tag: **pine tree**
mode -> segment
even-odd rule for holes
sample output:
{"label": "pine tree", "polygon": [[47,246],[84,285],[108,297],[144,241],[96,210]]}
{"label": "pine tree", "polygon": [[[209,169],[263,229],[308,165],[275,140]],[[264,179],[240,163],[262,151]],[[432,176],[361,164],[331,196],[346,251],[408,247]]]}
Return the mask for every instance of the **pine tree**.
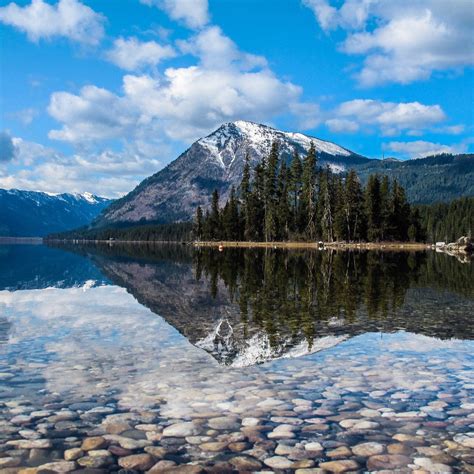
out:
{"label": "pine tree", "polygon": [[385,175],[381,180],[380,189],[380,216],[381,234],[380,236],[381,240],[391,240],[393,237],[394,228],[392,220],[391,203],[391,199],[390,194],[391,190],[389,177]]}
{"label": "pine tree", "polygon": [[345,214],[346,206],[346,199],[344,187],[341,175],[333,175],[332,183],[333,190],[332,194],[334,213],[334,236],[337,241],[347,240],[348,237]]}
{"label": "pine tree", "polygon": [[264,219],[264,225],[265,241],[271,241],[275,239],[276,231],[276,227],[277,185],[277,176],[279,157],[277,142],[273,142],[271,150],[268,159],[265,172],[264,201],[264,210],[265,214]]}
{"label": "pine tree", "polygon": [[392,213],[391,220],[394,226],[394,237],[396,240],[405,241],[408,237],[408,228],[410,224],[410,219],[411,209],[406,199],[405,190],[398,184],[397,180],[394,180],[392,188],[391,211]]}
{"label": "pine tree", "polygon": [[211,239],[218,240],[222,238],[221,227],[221,218],[219,208],[219,194],[217,189],[214,189],[212,196],[210,218],[210,235]]}
{"label": "pine tree", "polygon": [[199,241],[202,240],[203,236],[203,214],[202,209],[199,205],[196,210],[196,216],[195,220],[194,233],[195,239]]}
{"label": "pine tree", "polygon": [[292,203],[291,208],[291,231],[297,235],[303,228],[300,207],[301,186],[302,176],[302,165],[301,160],[297,151],[295,151],[291,161],[289,177],[289,191]]}
{"label": "pine tree", "polygon": [[277,225],[277,236],[279,240],[288,240],[290,221],[290,210],[288,184],[288,171],[286,162],[282,159],[278,176],[277,195],[278,202],[276,219]]}
{"label": "pine tree", "polygon": [[322,239],[331,243],[334,239],[334,210],[332,207],[330,175],[329,167],[326,171],[321,174],[320,178],[319,197],[318,201],[319,205],[319,209],[321,232]]}
{"label": "pine tree", "polygon": [[363,236],[362,228],[363,224],[363,208],[362,203],[363,199],[361,186],[357,175],[354,170],[350,170],[345,181],[344,198],[344,208],[346,231],[346,238],[350,241],[360,240]]}
{"label": "pine tree", "polygon": [[254,178],[251,195],[251,204],[252,210],[251,217],[250,232],[252,236],[251,240],[260,241],[264,239],[264,226],[263,226],[265,215],[264,208],[265,204],[264,200],[265,190],[265,180],[266,160],[264,159],[254,167]]}
{"label": "pine tree", "polygon": [[381,235],[381,211],[380,206],[381,202],[380,189],[380,178],[376,175],[370,175],[368,181],[365,191],[365,208],[367,220],[367,237],[369,241],[380,241]]}
{"label": "pine tree", "polygon": [[303,161],[302,170],[301,210],[306,226],[305,230],[306,236],[309,240],[314,240],[316,235],[316,208],[315,197],[316,175],[316,166],[317,164],[316,151],[313,143],[311,143],[310,149]]}

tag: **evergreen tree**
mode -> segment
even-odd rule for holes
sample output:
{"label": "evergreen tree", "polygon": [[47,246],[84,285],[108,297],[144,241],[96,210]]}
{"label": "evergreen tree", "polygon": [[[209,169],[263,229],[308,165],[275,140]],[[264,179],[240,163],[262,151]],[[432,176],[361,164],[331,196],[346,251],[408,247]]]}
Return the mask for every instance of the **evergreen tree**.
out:
{"label": "evergreen tree", "polygon": [[344,197],[344,208],[346,231],[346,238],[350,241],[354,241],[363,238],[363,208],[362,203],[363,199],[361,186],[357,175],[354,170],[350,170],[345,182]]}
{"label": "evergreen tree", "polygon": [[196,214],[194,230],[194,234],[195,238],[199,241],[202,240],[203,236],[203,214],[202,209],[199,205],[196,210]]}
{"label": "evergreen tree", "polygon": [[392,220],[391,203],[391,199],[390,195],[391,191],[389,178],[385,175],[382,179],[380,186],[380,200],[381,238],[383,240],[391,240],[394,232],[394,226]]}
{"label": "evergreen tree", "polygon": [[392,188],[391,211],[391,219],[394,229],[394,233],[393,237],[397,240],[404,241],[408,239],[408,228],[410,225],[410,218],[411,210],[406,198],[405,192],[402,186],[398,184],[397,180],[394,180]]}
{"label": "evergreen tree", "polygon": [[221,218],[219,208],[219,194],[217,189],[214,189],[212,196],[210,218],[210,235],[211,239],[218,240],[222,238],[221,227]]}
{"label": "evergreen tree", "polygon": [[319,204],[319,209],[321,232],[321,236],[324,241],[332,242],[334,239],[334,217],[332,205],[330,175],[330,171],[329,168],[320,175],[319,196],[318,202]]}
{"label": "evergreen tree", "polygon": [[291,161],[289,177],[289,187],[288,187],[292,202],[291,209],[291,230],[294,234],[298,234],[303,229],[302,218],[302,214],[300,210],[301,183],[302,179],[302,165],[301,160],[297,151],[295,151]]}
{"label": "evergreen tree", "polygon": [[373,242],[380,241],[381,237],[381,211],[380,180],[377,175],[370,175],[365,191],[365,209],[367,221],[367,236],[368,240]]}
{"label": "evergreen tree", "polygon": [[289,234],[290,218],[291,214],[290,209],[288,185],[288,171],[286,161],[282,160],[278,176],[277,197],[278,201],[276,218],[277,226],[277,236],[279,240],[287,240]]}
{"label": "evergreen tree", "polygon": [[333,175],[332,182],[332,207],[334,210],[334,236],[337,241],[348,240],[348,235],[346,223],[346,197],[342,177],[339,175]]}
{"label": "evergreen tree", "polygon": [[277,177],[279,157],[278,146],[277,142],[273,142],[266,166],[265,173],[264,198],[264,227],[265,241],[271,241],[275,239],[277,228],[276,216],[277,206]]}
{"label": "evergreen tree", "polygon": [[305,231],[306,237],[310,240],[314,240],[316,236],[316,205],[315,198],[316,176],[316,166],[317,164],[316,151],[313,143],[311,143],[310,149],[303,161],[302,170],[301,203],[301,210],[306,226]]}

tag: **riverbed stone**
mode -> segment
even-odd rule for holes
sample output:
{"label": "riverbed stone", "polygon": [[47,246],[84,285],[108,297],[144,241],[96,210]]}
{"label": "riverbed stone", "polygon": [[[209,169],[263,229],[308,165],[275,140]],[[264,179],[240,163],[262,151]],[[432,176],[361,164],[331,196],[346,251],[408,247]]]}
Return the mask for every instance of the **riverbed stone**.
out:
{"label": "riverbed stone", "polygon": [[292,468],[293,464],[293,462],[285,457],[281,456],[274,456],[268,458],[264,460],[264,464],[272,468],[273,469],[288,469]]}
{"label": "riverbed stone", "polygon": [[385,451],[385,447],[382,444],[374,442],[365,442],[367,443],[362,443],[352,447],[352,452],[357,456],[365,457],[369,457],[375,455],[381,454]]}
{"label": "riverbed stone", "polygon": [[357,462],[353,460],[339,460],[335,461],[332,461],[320,463],[319,467],[326,471],[337,474],[356,470],[360,467]]}
{"label": "riverbed stone", "polygon": [[72,448],[64,451],[64,459],[67,461],[72,461],[84,456],[84,452],[82,449],[78,448]]}
{"label": "riverbed stone", "polygon": [[164,428],[163,433],[163,437],[183,437],[197,435],[200,431],[198,427],[192,422],[182,422],[176,423],[171,425]]}
{"label": "riverbed stone", "polygon": [[255,471],[261,469],[262,465],[260,461],[252,457],[246,456],[236,456],[228,460],[239,472],[251,471]]}
{"label": "riverbed stone", "polygon": [[136,454],[120,458],[118,461],[119,466],[125,469],[136,470],[141,471],[145,471],[151,468],[155,464],[155,460],[152,455],[146,453],[143,454]]}
{"label": "riverbed stone", "polygon": [[389,454],[373,455],[367,461],[367,468],[370,470],[386,470],[402,468],[407,466],[411,461],[407,456],[394,454],[394,455]]}
{"label": "riverbed stone", "polygon": [[218,430],[236,430],[240,429],[240,423],[237,418],[231,417],[216,417],[208,420],[208,424],[210,428]]}
{"label": "riverbed stone", "polygon": [[107,445],[107,441],[104,437],[100,436],[95,436],[97,437],[92,437],[84,439],[82,443],[81,448],[83,451],[87,451],[100,449],[106,446]]}
{"label": "riverbed stone", "polygon": [[75,462],[71,461],[59,461],[55,462],[51,462],[37,467],[39,473],[43,471],[48,472],[52,471],[56,473],[62,473],[74,471],[77,467]]}

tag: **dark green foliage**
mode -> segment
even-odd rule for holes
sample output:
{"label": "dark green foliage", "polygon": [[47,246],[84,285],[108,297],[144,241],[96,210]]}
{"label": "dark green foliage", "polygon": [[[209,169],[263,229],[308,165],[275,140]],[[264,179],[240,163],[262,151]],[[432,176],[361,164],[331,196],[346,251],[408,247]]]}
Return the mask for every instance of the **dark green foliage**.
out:
{"label": "dark green foliage", "polygon": [[454,199],[474,195],[474,154],[453,155],[449,154],[443,154],[419,159],[413,159],[404,161],[390,160],[373,160],[363,163],[353,165],[364,185],[368,182],[369,176],[373,174],[386,175],[392,179],[396,179],[406,190],[408,201],[413,204],[430,204],[436,202],[448,202]]}
{"label": "dark green foliage", "polygon": [[453,242],[461,236],[471,236],[474,229],[474,197],[465,197],[460,199],[454,200],[450,203],[441,203],[419,206],[414,210],[420,212],[422,228],[425,229],[427,241],[432,242],[442,241]]}
{"label": "dark green foliage", "polygon": [[126,241],[179,241],[181,242],[192,241],[193,237],[193,222],[182,222],[182,223],[147,225],[141,225],[125,227],[111,227],[89,228],[85,227],[71,231],[59,233],[55,233],[48,235],[47,240],[70,240],[74,239],[81,240],[107,240],[112,239]]}
{"label": "dark green foliage", "polygon": [[213,194],[210,215],[204,218],[204,236],[210,240],[283,241],[289,240],[322,241],[343,241],[420,240],[423,236],[418,213],[413,213],[406,199],[404,190],[395,180],[392,184],[388,178],[372,175],[364,191],[357,175],[352,169],[346,177],[332,173],[329,168],[318,171],[315,149],[313,145],[302,162],[296,153],[287,167],[286,160],[279,156],[278,145],[273,143],[269,156],[256,166],[252,175],[247,158],[240,187],[240,200],[232,187],[229,200],[220,211],[217,190]]}

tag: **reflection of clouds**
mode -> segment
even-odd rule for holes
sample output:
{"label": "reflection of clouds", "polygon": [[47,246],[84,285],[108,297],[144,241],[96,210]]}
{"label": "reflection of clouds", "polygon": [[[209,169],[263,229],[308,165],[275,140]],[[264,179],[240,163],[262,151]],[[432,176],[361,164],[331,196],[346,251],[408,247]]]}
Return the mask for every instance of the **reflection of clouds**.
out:
{"label": "reflection of clouds", "polygon": [[400,332],[397,338],[388,342],[385,346],[387,350],[394,351],[427,352],[442,350],[461,350],[469,352],[473,347],[473,342],[471,341],[455,339],[449,339],[441,340],[437,338],[427,336],[419,334]]}
{"label": "reflection of clouds", "polygon": [[[447,365],[438,361],[462,363],[468,359],[474,348],[473,341],[442,340],[401,332],[391,334],[369,333],[355,337],[326,350],[305,357],[278,360],[258,366],[237,368],[221,366],[208,354],[192,345],[170,325],[139,303],[124,289],[114,286],[90,287],[86,285],[82,288],[33,290],[0,293],[0,313],[12,323],[9,343],[0,347],[0,358],[14,361],[9,370],[44,377],[47,391],[60,393],[67,400],[78,400],[103,395],[118,399],[121,406],[135,408],[159,404],[162,416],[181,417],[195,413],[212,411],[243,414],[269,398],[264,389],[272,386],[275,376],[279,381],[276,396],[281,400],[294,398],[295,391],[314,390],[319,391],[330,390],[339,394],[404,388],[421,390],[429,388],[434,382],[442,383],[448,375]],[[449,376],[461,380],[466,374],[458,367]],[[430,364],[432,351],[436,355],[437,365]],[[271,407],[260,405],[259,410],[270,411]],[[423,357],[419,352],[430,352],[429,357]],[[38,367],[38,359],[45,361]],[[457,386],[452,382],[453,391]]]}

